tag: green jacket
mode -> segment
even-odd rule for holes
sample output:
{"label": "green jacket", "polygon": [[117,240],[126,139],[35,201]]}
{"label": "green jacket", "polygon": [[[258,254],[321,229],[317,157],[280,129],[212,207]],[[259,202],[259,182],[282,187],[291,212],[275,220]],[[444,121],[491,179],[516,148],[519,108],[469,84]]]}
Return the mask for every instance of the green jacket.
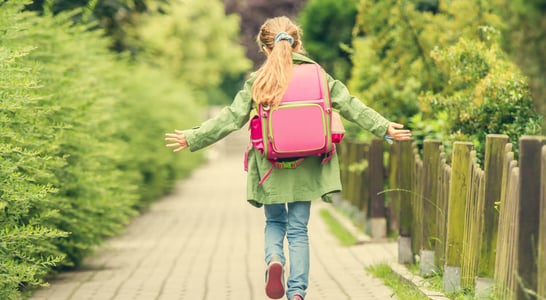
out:
{"label": "green jacket", "polygon": [[[271,163],[261,155],[259,151],[251,149],[248,156],[247,201],[256,207],[260,207],[264,204],[286,203],[298,201],[310,201],[320,197],[324,200],[330,202],[330,194],[341,191],[341,186],[339,164],[337,154],[327,163],[321,166],[320,157],[307,157],[301,165],[294,169],[274,169],[268,179],[261,186],[257,183],[271,169]],[[250,78],[245,83],[243,89],[238,92],[231,105],[223,108],[217,116],[204,122],[200,126],[184,131],[191,152],[208,146],[220,140],[230,133],[243,127],[249,120],[254,110],[255,106],[251,96],[251,88],[256,74],[251,74]],[[355,97],[350,95],[348,90],[343,83],[328,76],[328,83],[330,88],[332,105],[335,110],[339,111],[341,116],[380,137],[385,135],[389,121]],[[300,54],[294,53],[293,58],[295,64],[310,63],[315,62]]]}

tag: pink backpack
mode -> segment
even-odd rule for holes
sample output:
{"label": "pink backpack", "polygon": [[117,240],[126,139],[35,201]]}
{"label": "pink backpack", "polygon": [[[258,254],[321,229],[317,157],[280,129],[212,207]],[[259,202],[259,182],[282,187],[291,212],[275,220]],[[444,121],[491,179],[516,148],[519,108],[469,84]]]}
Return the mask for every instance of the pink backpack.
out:
{"label": "pink backpack", "polygon": [[[260,182],[261,186],[274,168],[295,168],[300,165],[304,157],[316,155],[322,157],[322,163],[328,162],[335,151],[335,143],[339,143],[343,137],[343,130],[339,115],[332,110],[330,95],[325,72],[316,64],[303,64],[294,66],[293,74],[287,90],[279,106],[271,110],[259,104],[257,115],[250,120],[251,144],[264,155],[272,163],[272,167]],[[335,128],[340,128],[336,133],[332,129],[332,122],[336,124]]]}

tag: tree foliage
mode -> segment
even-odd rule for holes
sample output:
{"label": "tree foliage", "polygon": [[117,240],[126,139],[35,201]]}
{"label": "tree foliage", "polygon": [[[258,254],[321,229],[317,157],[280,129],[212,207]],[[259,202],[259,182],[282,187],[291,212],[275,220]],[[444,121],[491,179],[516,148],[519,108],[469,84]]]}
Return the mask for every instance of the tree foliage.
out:
{"label": "tree foliage", "polygon": [[235,77],[249,70],[251,65],[249,60],[245,58],[243,48],[238,45],[239,19],[237,15],[225,16],[223,3],[216,1],[184,0],[186,1],[172,1],[171,5],[162,13],[149,14],[141,19],[141,24],[137,30],[139,54],[138,59],[165,70],[170,70],[175,77],[195,87],[205,90],[218,86],[226,76]]}
{"label": "tree foliage", "polygon": [[472,1],[460,1],[442,2],[441,7],[425,6],[429,10],[419,11],[412,1],[381,1],[367,0],[360,3],[356,29],[362,37],[355,38],[354,45],[355,52],[353,59],[355,66],[350,86],[354,90],[363,92],[358,95],[387,115],[404,122],[412,115],[419,111],[418,97],[424,91],[430,90],[435,91],[442,89],[445,79],[440,76],[429,54],[433,49],[454,44],[461,37],[475,38],[479,33],[478,26],[498,23],[497,17],[489,13],[485,7],[479,7]]}
{"label": "tree foliage", "polygon": [[310,56],[318,62],[330,73],[336,78],[343,81],[349,78],[350,72],[352,65],[350,57],[350,45],[352,38],[352,32],[355,22],[357,11],[357,1],[353,0],[309,0],[299,14],[298,19],[301,24],[304,33],[303,38],[303,44],[305,49]]}
{"label": "tree foliage", "polygon": [[516,140],[520,135],[535,133],[540,116],[534,113],[529,94],[526,80],[509,61],[498,46],[498,35],[492,34],[504,24],[497,14],[493,14],[490,0],[470,1],[440,1],[436,8],[431,1],[425,1],[430,5],[423,5],[424,1],[386,1],[370,0],[361,2],[356,26],[363,36],[354,39],[354,67],[350,87],[359,97],[390,118],[410,125],[418,141],[430,137],[450,140],[455,138],[473,141],[479,148],[487,133],[506,133]]}
{"label": "tree foliage", "polygon": [[26,5],[26,9],[36,11],[57,14],[62,12],[71,11],[78,9],[80,13],[73,15],[74,20],[84,18],[88,21],[95,22],[96,26],[102,28],[107,35],[111,37],[111,41],[110,48],[119,52],[128,51],[133,51],[132,37],[132,33],[137,26],[141,16],[147,13],[163,11],[169,4],[170,0],[110,0],[106,1],[100,0],[34,0]]}
{"label": "tree foliage", "polygon": [[129,52],[137,62],[146,59],[154,66],[171,70],[176,77],[202,91],[204,97],[212,104],[224,104],[230,100],[242,83],[244,76],[250,65],[243,53],[244,49],[239,45],[239,17],[235,15],[226,16],[224,6],[220,0],[215,0],[206,2],[191,0],[111,0],[107,1],[93,0],[34,0],[26,8],[44,13],[58,14],[80,8],[79,13],[73,14],[72,19],[94,24],[94,29],[101,29],[109,36],[110,48],[118,52]]}
{"label": "tree foliage", "polygon": [[[502,46],[509,54],[527,76],[535,105],[543,115],[546,115],[546,77],[544,73],[546,69],[546,33],[546,0],[494,0],[494,9],[505,21],[505,26],[501,28],[504,36]],[[546,119],[542,124],[543,134],[546,134]]]}

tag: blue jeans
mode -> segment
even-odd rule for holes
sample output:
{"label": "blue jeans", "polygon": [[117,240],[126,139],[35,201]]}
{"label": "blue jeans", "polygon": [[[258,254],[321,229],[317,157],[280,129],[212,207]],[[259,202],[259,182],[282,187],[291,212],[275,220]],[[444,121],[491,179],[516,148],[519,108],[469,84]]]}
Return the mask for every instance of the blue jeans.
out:
{"label": "blue jeans", "polygon": [[309,250],[308,231],[307,227],[309,219],[311,202],[306,201],[283,204],[264,205],[266,221],[265,232],[265,255],[266,263],[269,264],[273,258],[279,260],[284,266],[286,261],[283,250],[284,238],[286,235],[288,241],[288,245],[290,262],[290,270],[287,285],[286,294],[289,299],[296,294],[305,297],[309,279]]}

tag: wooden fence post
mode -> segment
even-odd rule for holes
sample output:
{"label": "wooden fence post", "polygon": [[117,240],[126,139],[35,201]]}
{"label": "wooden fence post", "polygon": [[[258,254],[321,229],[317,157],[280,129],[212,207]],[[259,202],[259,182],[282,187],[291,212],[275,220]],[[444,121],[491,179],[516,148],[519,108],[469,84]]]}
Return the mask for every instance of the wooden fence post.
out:
{"label": "wooden fence post", "polygon": [[411,189],[411,194],[412,222],[412,230],[411,234],[412,242],[412,250],[414,254],[420,253],[423,241],[423,194],[424,182],[423,177],[424,171],[423,166],[423,162],[420,157],[417,149],[414,143],[413,148],[413,169]]}
{"label": "wooden fence post", "polygon": [[538,287],[537,282],[537,259],[536,255],[538,248],[539,233],[540,187],[541,183],[544,178],[541,178],[541,151],[542,145],[546,144],[546,137],[540,137],[524,136],[520,138],[520,155],[519,159],[520,165],[520,184],[519,223],[517,227],[518,232],[517,251],[517,272],[519,280],[517,287],[517,299],[536,299],[536,294],[527,293],[527,289],[536,292]]}
{"label": "wooden fence post", "polygon": [[384,179],[383,150],[383,140],[377,139],[373,139],[371,143],[368,155],[368,176],[370,205],[368,211],[370,230],[372,239],[383,239],[387,237],[387,227],[385,201],[384,194],[379,192],[384,191]]}
{"label": "wooden fence post", "polygon": [[347,146],[347,159],[346,163],[347,171],[347,186],[345,187],[346,191],[346,200],[352,205],[350,206],[355,206],[355,193],[357,182],[356,173],[354,169],[354,165],[357,161],[358,150],[358,146],[355,141],[351,141]]}
{"label": "wooden fence post", "polygon": [[540,216],[540,233],[538,253],[538,272],[537,281],[539,285],[537,292],[539,299],[546,299],[546,146],[542,146],[541,173],[541,193]]}
{"label": "wooden fence post", "polygon": [[446,292],[452,292],[460,290],[461,286],[461,263],[464,235],[464,224],[467,198],[469,191],[472,164],[471,157],[472,144],[464,142],[455,142],[453,147],[451,179],[448,209],[448,216],[446,240],[446,249],[443,286]]}
{"label": "wooden fence post", "polygon": [[359,149],[358,162],[361,168],[358,172],[358,186],[356,186],[358,198],[357,203],[358,208],[357,217],[359,223],[364,229],[366,224],[367,219],[369,214],[370,204],[370,180],[369,182],[370,174],[370,160],[369,156],[370,148],[370,143],[359,142]]}
{"label": "wooden fence post", "polygon": [[424,185],[422,198],[424,199],[422,208],[423,220],[423,241],[421,248],[420,272],[421,276],[429,276],[433,274],[437,271],[435,264],[435,254],[436,242],[439,237],[436,228],[436,217],[438,206],[438,187],[439,183],[438,179],[440,171],[440,156],[442,145],[441,141],[433,140],[425,140],[423,148],[423,164],[424,172],[423,185]]}
{"label": "wooden fence post", "polygon": [[341,161],[342,163],[340,167],[343,189],[341,195],[342,200],[338,205],[354,219],[363,229],[365,223],[369,197],[368,192],[369,186],[367,178],[368,174],[368,161],[367,157],[369,149],[369,143],[351,140],[347,140],[340,144],[340,151],[342,156]]}
{"label": "wooden fence post", "polygon": [[502,176],[500,203],[499,222],[495,264],[495,296],[499,299],[514,299],[513,295],[515,288],[514,272],[510,271],[515,269],[515,256],[514,245],[517,238],[517,231],[513,228],[516,226],[518,216],[517,211],[517,207],[519,192],[519,170],[517,163],[514,159],[514,154],[511,143],[505,145],[505,157]]}
{"label": "wooden fence post", "polygon": [[410,264],[414,262],[411,239],[412,225],[412,205],[411,200],[413,196],[410,192],[411,190],[414,164],[413,141],[400,141],[400,155],[398,179],[396,188],[399,189],[400,200],[399,241],[399,248],[398,259],[400,263],[406,264]]}
{"label": "wooden fence post", "polygon": [[483,214],[483,227],[481,233],[482,239],[480,249],[480,254],[478,270],[478,277],[476,280],[476,294],[483,298],[488,297],[492,291],[495,263],[495,258],[498,232],[499,214],[498,210],[495,208],[497,203],[501,201],[501,194],[503,170],[505,163],[505,148],[509,140],[507,135],[501,135],[489,134],[486,138],[485,160],[484,164],[485,180],[485,194]]}
{"label": "wooden fence post", "polygon": [[439,160],[440,160],[440,171],[438,179],[438,199],[437,203],[438,207],[436,211],[436,219],[438,239],[436,242],[435,254],[436,260],[436,265],[443,270],[445,263],[446,242],[447,220],[448,204],[450,187],[451,177],[451,166],[447,164],[445,152],[441,152]]}
{"label": "wooden fence post", "polygon": [[[389,189],[394,189],[399,186],[398,179],[399,170],[400,166],[400,155],[401,143],[393,143],[390,147],[389,151],[388,178]],[[401,196],[399,192],[390,192],[386,194],[388,201],[388,218],[389,228],[390,232],[394,232],[399,236],[399,230],[400,226],[399,222],[400,216],[400,198]]]}
{"label": "wooden fence post", "polygon": [[476,152],[471,150],[472,165],[469,186],[469,192],[466,201],[466,211],[464,225],[464,231],[463,248],[461,264],[461,288],[473,291],[478,268],[478,261],[480,254],[480,232],[483,219],[484,185],[484,173],[476,161]]}

